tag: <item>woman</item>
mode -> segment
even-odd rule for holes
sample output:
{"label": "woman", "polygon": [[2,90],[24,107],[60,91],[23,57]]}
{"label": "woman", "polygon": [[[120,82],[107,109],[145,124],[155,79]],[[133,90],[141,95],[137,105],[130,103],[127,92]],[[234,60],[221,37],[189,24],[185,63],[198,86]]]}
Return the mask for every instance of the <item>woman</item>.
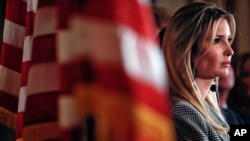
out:
{"label": "woman", "polygon": [[163,44],[163,49],[168,69],[171,98],[173,100],[172,113],[175,124],[177,136],[177,140],[187,140],[212,141],[229,140],[229,134],[228,136],[229,127],[222,115],[217,100],[216,92],[211,91],[210,89],[212,85],[217,83],[219,77],[228,76],[231,58],[234,53],[231,47],[232,42],[235,36],[236,27],[233,15],[220,8],[213,4],[196,2],[185,6],[178,10],[171,19],[167,30],[164,35]]}

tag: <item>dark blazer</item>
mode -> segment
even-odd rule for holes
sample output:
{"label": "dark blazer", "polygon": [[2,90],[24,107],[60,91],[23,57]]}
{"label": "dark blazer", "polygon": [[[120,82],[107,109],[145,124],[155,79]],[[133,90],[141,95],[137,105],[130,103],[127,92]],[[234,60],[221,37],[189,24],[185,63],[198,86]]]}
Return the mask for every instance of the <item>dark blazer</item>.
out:
{"label": "dark blazer", "polygon": [[245,124],[242,117],[240,115],[230,108],[222,108],[222,112],[224,115],[229,125],[243,125]]}
{"label": "dark blazer", "polygon": [[[201,113],[197,110],[189,103],[184,101],[179,101],[181,102],[174,103],[171,111],[172,113],[175,126],[177,138],[178,141],[229,141],[229,134],[227,133],[222,134],[218,134],[207,121]],[[226,123],[219,118],[211,108],[210,107],[211,116],[219,123],[221,123],[221,125],[226,126]]]}

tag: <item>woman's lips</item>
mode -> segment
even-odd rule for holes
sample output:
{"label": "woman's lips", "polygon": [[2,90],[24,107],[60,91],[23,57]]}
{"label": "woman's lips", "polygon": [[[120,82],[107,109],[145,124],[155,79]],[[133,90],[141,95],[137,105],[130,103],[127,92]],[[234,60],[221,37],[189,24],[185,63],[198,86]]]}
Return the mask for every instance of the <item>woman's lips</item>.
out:
{"label": "woman's lips", "polygon": [[224,62],[221,64],[225,67],[230,67],[231,62],[227,61],[228,62]]}

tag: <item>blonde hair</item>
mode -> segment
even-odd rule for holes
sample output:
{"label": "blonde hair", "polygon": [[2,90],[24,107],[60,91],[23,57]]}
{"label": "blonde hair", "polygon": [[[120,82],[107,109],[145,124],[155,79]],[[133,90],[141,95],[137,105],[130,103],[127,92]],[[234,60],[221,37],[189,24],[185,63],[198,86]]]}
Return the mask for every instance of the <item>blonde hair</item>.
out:
{"label": "blonde hair", "polygon": [[217,98],[212,94],[208,94],[204,101],[201,97],[197,88],[194,80],[195,76],[195,64],[191,61],[195,57],[200,57],[206,53],[206,49],[200,47],[203,41],[209,39],[212,44],[212,40],[215,36],[218,25],[221,19],[226,19],[230,27],[231,32],[233,40],[236,32],[236,25],[235,20],[233,15],[211,3],[205,3],[197,2],[185,6],[178,10],[172,17],[169,23],[168,28],[164,35],[163,44],[163,49],[169,76],[170,93],[173,101],[184,100],[190,102],[208,121],[215,130],[220,133],[228,131],[228,127],[224,127],[213,120],[209,113],[208,106],[205,104],[208,103],[210,108],[211,107],[216,110],[219,116],[221,115],[217,101]]}

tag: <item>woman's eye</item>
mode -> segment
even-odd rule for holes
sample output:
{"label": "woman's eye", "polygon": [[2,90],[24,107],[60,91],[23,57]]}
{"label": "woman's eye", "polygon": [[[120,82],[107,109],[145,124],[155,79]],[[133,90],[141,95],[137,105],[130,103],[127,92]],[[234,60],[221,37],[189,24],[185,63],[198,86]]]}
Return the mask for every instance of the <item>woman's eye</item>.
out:
{"label": "woman's eye", "polygon": [[228,38],[228,42],[231,43],[232,42],[232,38]]}
{"label": "woman's eye", "polygon": [[214,40],[214,44],[216,44],[220,43],[221,39],[219,38],[215,38]]}

